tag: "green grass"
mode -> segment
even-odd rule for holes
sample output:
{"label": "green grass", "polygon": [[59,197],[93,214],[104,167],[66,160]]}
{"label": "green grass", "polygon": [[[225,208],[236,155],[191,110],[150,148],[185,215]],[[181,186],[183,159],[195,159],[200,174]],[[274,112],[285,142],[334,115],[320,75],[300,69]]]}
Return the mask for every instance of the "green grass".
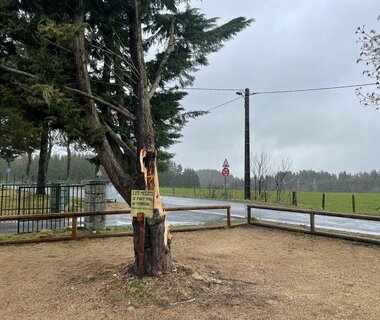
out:
{"label": "green grass", "polygon": [[[225,199],[224,193],[224,189],[192,188],[160,188],[161,194],[164,195],[173,195],[183,197],[190,197],[216,199]],[[341,212],[353,212],[352,203],[352,193],[347,193],[325,192],[325,210]],[[376,210],[380,205],[380,193],[354,193],[355,199],[355,212],[380,215],[380,210]],[[298,207],[316,209],[322,209],[322,192],[297,192],[297,199]],[[228,190],[228,200],[243,200],[243,190]],[[257,202],[271,204],[276,204],[276,192],[267,192],[267,203],[263,199]],[[291,193],[288,191],[282,193],[281,205],[291,205]],[[254,195],[252,192],[252,199],[254,199]]]}

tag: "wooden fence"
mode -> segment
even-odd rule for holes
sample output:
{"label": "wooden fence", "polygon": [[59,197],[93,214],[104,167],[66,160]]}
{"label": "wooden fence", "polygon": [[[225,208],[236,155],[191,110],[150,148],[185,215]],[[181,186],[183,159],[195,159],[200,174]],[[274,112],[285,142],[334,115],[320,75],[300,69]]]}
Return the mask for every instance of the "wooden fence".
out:
{"label": "wooden fence", "polygon": [[[0,241],[0,245],[5,244],[17,244],[26,243],[43,242],[58,241],[77,240],[87,238],[99,238],[108,237],[129,236],[133,236],[133,232],[121,232],[113,233],[109,232],[105,233],[82,235],[78,236],[77,229],[77,224],[78,218],[88,216],[110,215],[131,214],[130,208],[125,210],[118,210],[99,212],[78,212],[37,214],[29,215],[0,216],[0,222],[11,221],[15,221],[37,219],[49,219],[70,218],[72,219],[71,230],[71,236],[65,236],[45,238],[21,239]],[[246,224],[237,224],[233,226],[231,220],[231,206],[194,206],[190,207],[173,207],[165,208],[165,212],[202,210],[215,210],[222,209],[226,210],[226,223],[229,228],[240,226]],[[209,226],[187,227],[171,230],[171,232],[185,232],[201,230],[208,230],[224,228],[226,227],[218,225],[220,226]]]}
{"label": "wooden fence", "polygon": [[[356,235],[340,234],[322,231],[316,229],[315,220],[315,216],[324,216],[344,218],[380,222],[380,216],[349,213],[342,213],[326,211],[319,211],[307,209],[295,208],[291,208],[274,206],[251,204],[247,206],[247,219],[248,225],[254,225],[282,229],[284,230],[301,232],[315,235],[339,238],[341,239],[358,241],[370,243],[380,244],[380,239],[357,236]],[[251,209],[261,209],[304,214],[309,214],[309,229],[305,229],[289,226],[283,224],[273,223],[252,217]]]}

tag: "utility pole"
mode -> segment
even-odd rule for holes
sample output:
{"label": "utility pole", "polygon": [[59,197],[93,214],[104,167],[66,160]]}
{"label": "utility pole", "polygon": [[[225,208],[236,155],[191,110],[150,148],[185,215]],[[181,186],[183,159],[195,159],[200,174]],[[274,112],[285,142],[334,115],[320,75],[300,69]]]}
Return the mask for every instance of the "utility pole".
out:
{"label": "utility pole", "polygon": [[236,94],[244,96],[245,121],[244,130],[245,134],[244,143],[244,200],[251,200],[250,183],[250,130],[249,123],[250,119],[249,114],[249,102],[250,92],[249,88],[244,89],[246,90],[240,92],[236,92]]}
{"label": "utility pole", "polygon": [[245,200],[250,200],[251,198],[250,187],[250,128],[249,124],[250,120],[249,113],[249,102],[250,92],[249,88],[246,88],[244,93],[244,97],[245,119],[245,146],[244,150],[245,156],[245,172],[244,177],[245,185],[244,196]]}

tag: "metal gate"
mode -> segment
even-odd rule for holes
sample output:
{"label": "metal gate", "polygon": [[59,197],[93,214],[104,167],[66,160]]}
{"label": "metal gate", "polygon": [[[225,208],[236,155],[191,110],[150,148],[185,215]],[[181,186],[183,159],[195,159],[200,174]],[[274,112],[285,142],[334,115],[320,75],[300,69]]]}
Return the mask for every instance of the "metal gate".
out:
{"label": "metal gate", "polygon": [[[84,189],[82,185],[68,185],[64,183],[53,183],[44,187],[38,187],[35,185],[5,184],[1,185],[0,194],[0,215],[26,215],[50,213],[75,212],[82,211],[82,206],[84,193]],[[22,220],[7,226],[8,230],[16,229],[13,232],[22,233],[27,233],[39,231],[43,229],[59,230],[71,227],[71,218],[61,218],[53,219],[49,219],[40,219]],[[80,224],[84,223],[81,217],[78,222]]]}

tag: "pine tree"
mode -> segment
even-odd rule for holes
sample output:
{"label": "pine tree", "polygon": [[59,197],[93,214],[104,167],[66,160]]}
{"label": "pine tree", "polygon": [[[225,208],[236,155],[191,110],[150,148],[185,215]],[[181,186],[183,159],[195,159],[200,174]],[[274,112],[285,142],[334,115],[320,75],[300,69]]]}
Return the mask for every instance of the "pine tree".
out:
{"label": "pine tree", "polygon": [[[207,55],[222,48],[223,44],[250,24],[251,20],[240,17],[218,26],[216,18],[207,18],[197,9],[191,8],[187,1],[165,0],[146,1],[142,0],[123,1],[119,0],[105,1],[98,0],[28,1],[11,1],[4,15],[5,37],[0,39],[0,49],[5,45],[21,47],[28,55],[22,54],[16,50],[9,52],[3,49],[0,68],[13,74],[22,87],[24,81],[33,81],[35,92],[28,92],[28,87],[24,88],[27,97],[32,96],[36,106],[40,96],[48,107],[43,110],[50,128],[64,130],[70,139],[84,141],[93,148],[114,186],[129,204],[132,189],[155,189],[155,204],[154,217],[147,220],[146,244],[144,261],[145,271],[152,275],[172,271],[169,234],[165,214],[159,195],[157,169],[157,158],[169,159],[170,155],[164,150],[178,140],[181,130],[188,120],[204,113],[198,111],[185,112],[179,101],[185,96],[181,91],[165,89],[169,83],[177,83],[178,87],[193,84],[195,71],[208,63]],[[147,56],[160,47],[165,48],[148,61]],[[13,32],[12,24],[20,27],[21,32]],[[138,226],[134,225],[136,240],[139,234]],[[33,35],[30,40],[24,33]]]}

